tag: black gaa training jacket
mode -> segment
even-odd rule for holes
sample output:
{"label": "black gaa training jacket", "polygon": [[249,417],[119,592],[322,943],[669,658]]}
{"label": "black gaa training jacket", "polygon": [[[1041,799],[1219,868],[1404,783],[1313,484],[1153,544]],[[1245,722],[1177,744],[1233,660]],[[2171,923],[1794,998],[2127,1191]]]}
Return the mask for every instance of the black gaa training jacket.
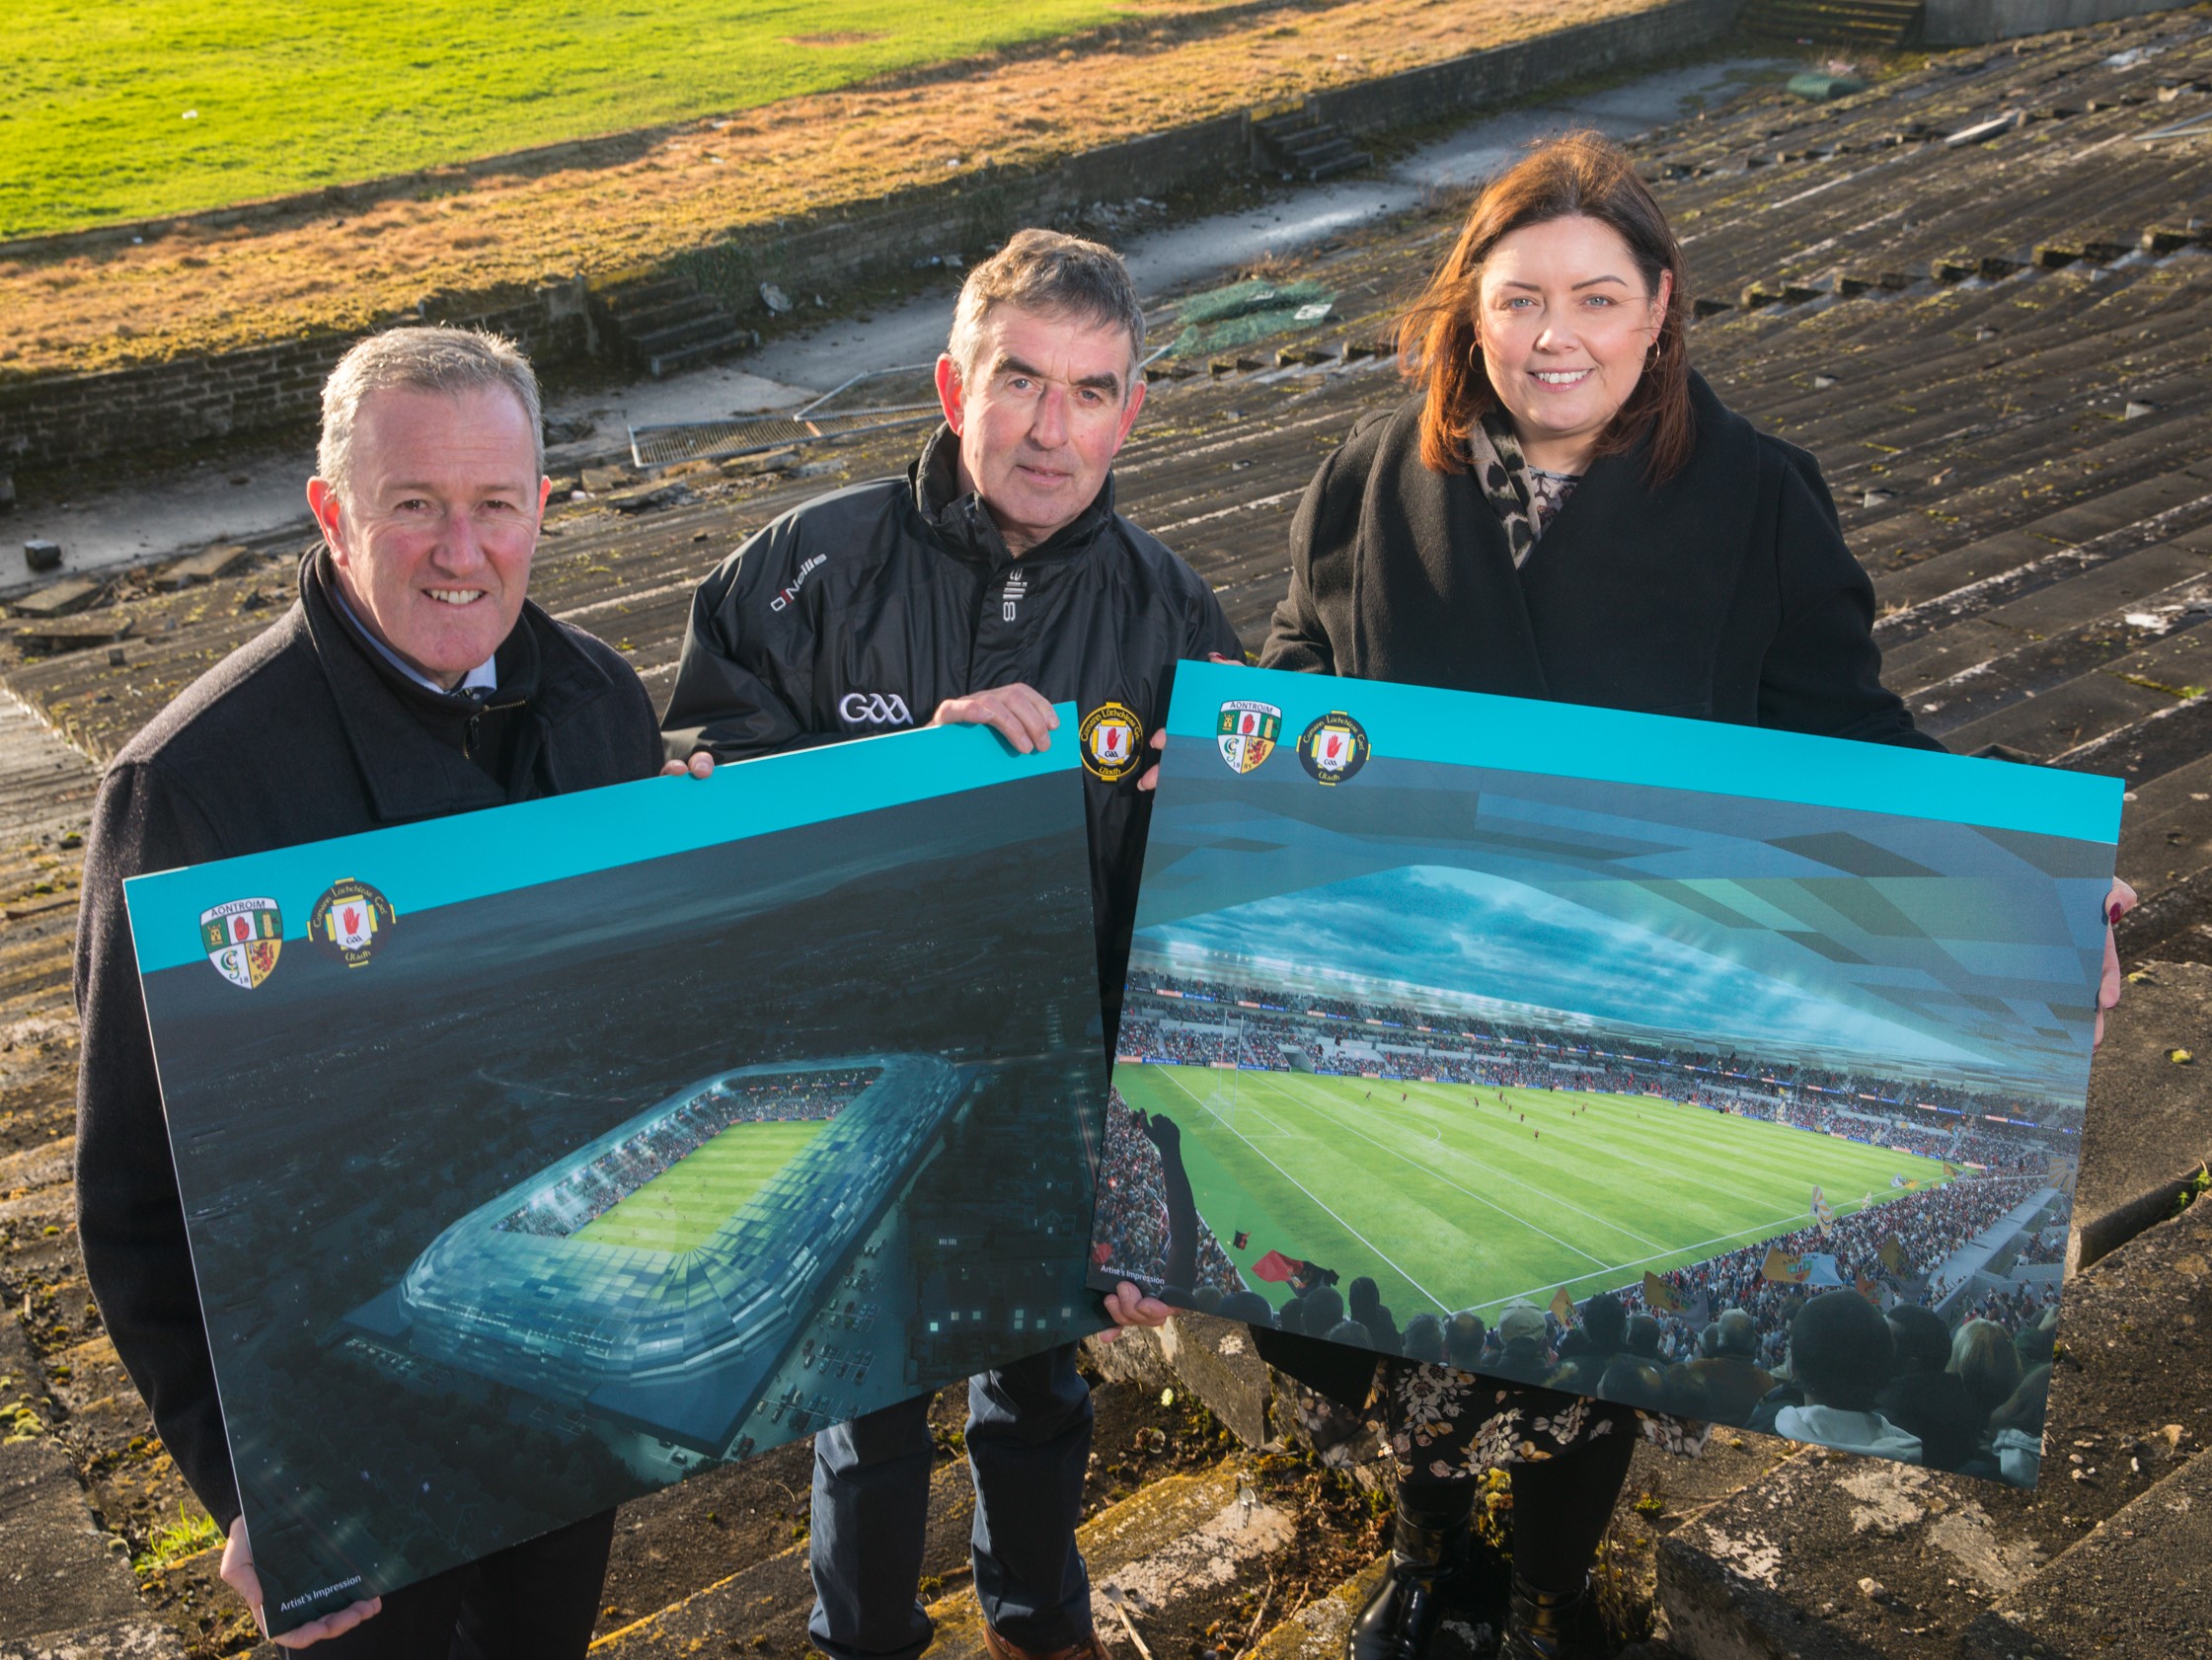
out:
{"label": "black gaa training jacket", "polygon": [[1242,660],[1242,648],[1208,584],[1164,545],[1111,510],[1111,478],[1084,513],[1017,561],[976,494],[957,491],[955,436],[941,426],[907,476],[862,484],[818,498],[765,526],[709,575],[697,591],[663,728],[672,758],[707,750],[723,762],[928,724],[942,701],[1020,682],[1080,710],[1080,730],[1054,733],[1053,743],[1078,742],[1084,763],[1102,996],[1109,1039],[1117,1018],[1151,798],[1135,787],[1152,756],[1147,745],[1166,712],[1174,662],[1216,652]]}

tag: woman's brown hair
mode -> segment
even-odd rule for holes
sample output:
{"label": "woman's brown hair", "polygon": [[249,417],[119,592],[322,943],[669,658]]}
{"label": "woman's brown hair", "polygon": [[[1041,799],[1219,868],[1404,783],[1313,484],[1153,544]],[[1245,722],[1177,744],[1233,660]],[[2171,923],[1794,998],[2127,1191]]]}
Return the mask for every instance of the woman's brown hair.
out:
{"label": "woman's brown hair", "polygon": [[1479,417],[1498,404],[1476,338],[1482,266],[1500,239],[1526,226],[1580,214],[1607,225],[1625,241],[1649,296],[1657,293],[1661,272],[1672,273],[1672,291],[1657,340],[1635,390],[1599,439],[1598,455],[1622,453],[1649,434],[1646,482],[1660,485],[1688,461],[1696,436],[1689,397],[1686,337],[1691,305],[1681,250],[1658,204],[1621,147],[1594,131],[1577,131],[1546,142],[1482,189],[1456,245],[1398,327],[1401,372],[1425,398],[1420,426],[1422,462],[1434,471],[1448,473],[1469,470],[1468,440]]}

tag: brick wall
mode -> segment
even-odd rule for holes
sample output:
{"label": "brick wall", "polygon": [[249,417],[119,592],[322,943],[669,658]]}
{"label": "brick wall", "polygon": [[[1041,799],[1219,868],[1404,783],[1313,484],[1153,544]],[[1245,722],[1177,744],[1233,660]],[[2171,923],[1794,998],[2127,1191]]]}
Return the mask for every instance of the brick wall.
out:
{"label": "brick wall", "polygon": [[[1115,201],[1212,183],[1259,166],[1250,113],[1241,113],[1084,152],[1042,170],[994,170],[792,223],[744,229],[670,259],[667,270],[692,277],[742,318],[763,312],[758,285],[769,280],[796,294],[831,293],[858,282],[895,279],[935,256],[978,257],[1024,224],[1055,222],[1096,201]],[[333,332],[248,349],[91,374],[0,378],[0,465],[62,466],[107,455],[225,437],[311,430],[318,417],[321,380],[357,336]],[[1711,43],[1730,29],[1743,0],[1676,0],[1668,5],[1314,96],[1307,105],[1341,127],[1362,132],[1425,123],[1520,97],[1559,79],[1615,69]],[[443,295],[420,308],[424,320],[484,324],[517,339],[556,385],[563,367],[601,350],[602,340],[582,277],[522,293]]]}

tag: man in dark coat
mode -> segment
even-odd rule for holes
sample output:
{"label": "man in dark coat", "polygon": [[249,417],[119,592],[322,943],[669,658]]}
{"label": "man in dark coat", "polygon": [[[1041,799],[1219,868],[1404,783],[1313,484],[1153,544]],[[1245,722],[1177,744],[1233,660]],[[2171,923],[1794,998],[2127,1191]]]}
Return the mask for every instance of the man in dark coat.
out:
{"label": "man in dark coat", "polygon": [[1728,1309],[1716,1321],[1715,1353],[1690,1361],[1685,1370],[1699,1394],[1705,1413],[1719,1422],[1741,1426],[1774,1386],[1774,1378],[1756,1363],[1757,1329],[1755,1320],[1744,1310]]}
{"label": "man in dark coat", "polygon": [[[121,888],[128,876],[654,775],[662,760],[650,700],[621,655],[525,601],[527,577],[546,496],[536,384],[526,360],[503,340],[451,329],[401,329],[356,345],[327,383],[319,473],[308,493],[328,544],[301,562],[298,602],[280,621],[194,682],[121,750],[100,787],[87,852],[75,973],[83,1035],[78,1099],[76,1193],[82,1252],[105,1325],[180,1470],[228,1539],[222,1576],[263,1616],[192,1270]],[[612,1511],[451,1572],[323,1618],[284,1636],[336,1656],[444,1654],[458,1624],[489,1654],[582,1655],[612,1536]]]}
{"label": "man in dark coat", "polygon": [[[671,756],[700,770],[708,764],[938,722],[989,723],[1022,753],[1050,743],[1057,701],[1079,710],[1106,1043],[1112,1052],[1149,807],[1150,760],[1177,659],[1242,652],[1208,585],[1163,545],[1113,511],[1109,467],[1143,404],[1142,312],[1120,261],[1105,248],[1054,233],[1027,230],[968,275],[937,380],[947,419],[906,477],[860,485],[817,499],[763,529],[700,585],[664,723]],[[993,1655],[1098,1655],[1085,1569],[1074,1545],[1093,1411],[1069,1345],[973,1379],[966,1441],[978,1490],[973,1575]],[[914,1660],[931,1639],[932,1624],[915,1599],[934,1448],[920,1399],[817,1434],[810,1549],[817,1596],[809,1635],[832,1660]],[[1168,1308],[1124,1284],[1106,1304],[1117,1323],[1161,1323]]]}

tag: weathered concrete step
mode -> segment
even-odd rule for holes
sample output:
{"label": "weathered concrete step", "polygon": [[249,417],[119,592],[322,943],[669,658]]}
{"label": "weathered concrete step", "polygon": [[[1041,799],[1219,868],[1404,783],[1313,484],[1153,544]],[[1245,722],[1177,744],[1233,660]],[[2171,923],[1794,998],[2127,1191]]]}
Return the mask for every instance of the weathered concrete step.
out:
{"label": "weathered concrete step", "polygon": [[1325,1596],[1307,1604],[1264,1633],[1246,1660],[1343,1660],[1352,1621],[1376,1590],[1387,1567],[1387,1558],[1379,1558]]}
{"label": "weathered concrete step", "polygon": [[[42,1434],[16,1432],[0,1448],[0,1644],[18,1641],[34,1652],[63,1634],[142,1619],[135,1583],[117,1542],[96,1525],[73,1466],[58,1444]],[[0,1341],[0,1375],[12,1380],[0,1393],[0,1407],[25,1401],[30,1358],[11,1316],[5,1323],[14,1341]]]}
{"label": "weathered concrete step", "polygon": [[[2106,1019],[2106,1036],[2093,1064],[2068,1255],[2070,1269],[2093,1264],[2168,1214],[2177,1191],[2212,1153],[2212,965],[2195,962],[2145,963]],[[2191,1063],[2177,1064],[2169,1057],[2178,1048],[2198,1055]]]}
{"label": "weathered concrete step", "polygon": [[647,365],[649,374],[657,378],[689,366],[759,344],[758,331],[737,328],[650,355]]}
{"label": "weathered concrete step", "polygon": [[[2047,1416],[2041,1487],[2032,1493],[1991,1482],[1842,1454],[1812,1454],[1791,1461],[1660,1544],[1657,1591],[1671,1644],[1695,1660],[1956,1660],[1962,1637],[1991,1608],[2024,1595],[2032,1575],[2197,1454],[2212,1434],[2212,1323],[2201,1312],[2212,1283],[2212,1205],[2200,1204],[2139,1236],[2075,1278],[2068,1288]],[[2105,1652],[2164,1656],[2190,1650],[2114,1649]]]}
{"label": "weathered concrete step", "polygon": [[[188,1651],[174,1629],[141,1616],[103,1622],[83,1628],[23,1639],[0,1638],[0,1660],[187,1660]],[[272,1657],[291,1652],[265,1645],[255,1652]]]}
{"label": "weathered concrete step", "polygon": [[[1883,655],[1883,682],[1911,700],[1954,675],[2070,635],[2097,653],[2083,661],[2099,661],[2122,652],[2101,641],[2080,641],[2086,634],[2109,634],[2126,642],[2131,628],[2188,626],[2197,601],[2212,616],[2212,557],[2194,550],[2159,545],[2126,555],[2055,588],[2039,590],[1984,614],[1920,637]],[[2006,664],[2005,680],[2020,677]],[[2130,625],[2131,614],[2148,620]]]}
{"label": "weathered concrete step", "polygon": [[[791,1657],[808,1652],[806,1627],[813,1601],[806,1543],[800,1543],[714,1582],[662,1610],[596,1638],[589,1653],[611,1660],[670,1660],[709,1651]],[[928,1536],[923,1562],[924,1577],[965,1574],[973,1498],[966,1461],[957,1459],[940,1465],[932,1473]]]}
{"label": "weathered concrete step", "polygon": [[2212,1640],[2212,1455],[2199,1454],[2108,1519],[1968,1628],[1959,1647],[1965,1660],[2101,1660],[2110,1655],[2176,1656],[2204,1653]]}
{"label": "weathered concrete step", "polygon": [[[1124,1636],[1116,1603],[1143,1635],[1148,1625],[1184,1625],[1194,1605],[1264,1571],[1265,1561],[1289,1548],[1296,1533],[1293,1516],[1260,1497],[1234,1459],[1201,1473],[1163,1475],[1080,1526],[1077,1539],[1091,1578],[1094,1622],[1111,1646]],[[938,1631],[931,1653],[939,1660],[981,1660],[985,1653],[980,1607],[964,1587],[929,1607]]]}

